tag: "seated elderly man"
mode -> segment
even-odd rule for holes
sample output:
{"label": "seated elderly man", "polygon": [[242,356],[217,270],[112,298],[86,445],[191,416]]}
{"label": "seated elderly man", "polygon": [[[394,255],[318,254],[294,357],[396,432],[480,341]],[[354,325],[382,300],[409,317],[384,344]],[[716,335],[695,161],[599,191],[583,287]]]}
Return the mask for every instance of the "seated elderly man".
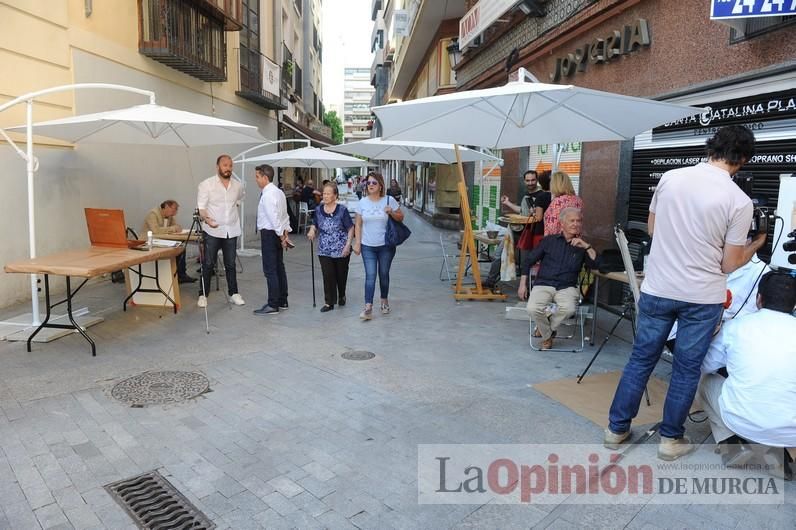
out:
{"label": "seated elderly man", "polygon": [[[578,208],[564,208],[560,214],[562,233],[545,237],[528,255],[522,266],[522,274],[517,295],[523,301],[526,297],[526,284],[531,267],[541,260],[540,268],[529,297],[526,310],[536,323],[538,334],[543,340],[541,349],[552,349],[554,334],[561,323],[575,313],[580,295],[577,287],[578,277],[584,263],[591,268],[596,267],[597,252],[580,237],[582,225],[582,214]],[[547,309],[552,302],[558,307],[552,314]]]}
{"label": "seated elderly man", "polygon": [[[710,349],[702,364],[703,376],[697,392],[710,421],[712,433],[721,450],[724,463],[728,465],[744,464],[752,453],[740,443],[744,440],[780,448],[796,448],[796,344],[796,318],[791,314],[796,304],[796,277],[782,272],[769,272],[763,276],[759,283],[756,305],[760,310],[725,323],[715,341],[720,347]],[[793,473],[785,464],[786,478]],[[790,460],[786,451],[784,461]]]}
{"label": "seated elderly man", "polygon": [[[166,234],[178,234],[182,231],[182,227],[176,223],[176,216],[180,205],[174,199],[169,199],[162,202],[159,207],[152,208],[147,214],[139,237],[146,237],[147,231],[152,231],[154,236]],[[185,251],[177,257],[178,283],[192,283],[198,280],[188,275],[186,269],[186,262]]]}

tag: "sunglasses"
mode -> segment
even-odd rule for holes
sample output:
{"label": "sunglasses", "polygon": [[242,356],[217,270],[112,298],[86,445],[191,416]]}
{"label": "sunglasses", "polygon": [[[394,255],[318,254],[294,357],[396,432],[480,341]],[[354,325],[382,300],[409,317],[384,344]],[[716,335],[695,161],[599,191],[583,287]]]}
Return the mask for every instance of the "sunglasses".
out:
{"label": "sunglasses", "polygon": [[369,185],[378,185],[379,183],[378,181],[374,180],[368,180],[367,183]]}

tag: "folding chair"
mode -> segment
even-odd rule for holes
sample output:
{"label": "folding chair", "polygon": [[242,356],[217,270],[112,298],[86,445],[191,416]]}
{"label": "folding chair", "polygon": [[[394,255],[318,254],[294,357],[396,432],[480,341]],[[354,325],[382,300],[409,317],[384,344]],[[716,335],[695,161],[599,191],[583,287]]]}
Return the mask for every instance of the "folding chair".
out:
{"label": "folding chair", "polygon": [[[450,267],[452,262],[455,264],[458,260],[460,256],[459,254],[448,254],[442,234],[439,234],[439,237],[442,254],[442,261],[439,276],[440,281],[445,281],[452,282],[457,280],[457,272],[451,274]],[[469,256],[468,257],[468,262],[465,271],[465,276],[470,269]]]}
{"label": "folding chair", "polygon": [[[580,352],[584,350],[585,346],[585,320],[590,317],[590,312],[587,303],[585,305],[581,294],[575,312],[568,318],[562,322],[561,326],[565,326],[571,329],[571,333],[567,335],[556,334],[554,344],[559,341],[576,339],[572,347],[566,347],[560,346],[545,350],[541,350],[541,338],[534,337],[535,323],[532,314],[529,319],[529,343],[532,350],[537,351],[570,352]],[[579,347],[577,344],[579,334]],[[556,331],[561,331],[561,327]],[[536,340],[538,344],[533,343]]]}
{"label": "folding chair", "polygon": [[299,202],[299,207],[298,218],[297,223],[298,233],[306,232],[307,227],[309,222],[309,218],[310,214],[309,207],[307,202]]}

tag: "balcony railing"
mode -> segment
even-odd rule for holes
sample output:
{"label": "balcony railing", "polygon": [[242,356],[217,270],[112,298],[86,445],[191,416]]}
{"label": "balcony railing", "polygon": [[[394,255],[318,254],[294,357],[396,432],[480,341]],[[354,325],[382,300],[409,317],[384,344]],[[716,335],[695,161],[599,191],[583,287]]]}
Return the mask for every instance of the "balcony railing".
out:
{"label": "balcony railing", "polygon": [[226,69],[226,40],[223,20],[216,18],[189,0],[138,0],[139,8],[139,52],[157,61],[204,81],[223,81],[227,80]]}
{"label": "balcony railing", "polygon": [[287,95],[286,88],[281,78],[281,68],[259,52],[244,47],[234,50],[239,68],[239,81],[236,94],[241,97],[268,109],[279,110],[287,110]]}
{"label": "balcony railing", "polygon": [[243,26],[243,21],[242,0],[202,0],[198,3],[204,3],[217,13],[220,18],[223,18],[226,31],[240,31]]}

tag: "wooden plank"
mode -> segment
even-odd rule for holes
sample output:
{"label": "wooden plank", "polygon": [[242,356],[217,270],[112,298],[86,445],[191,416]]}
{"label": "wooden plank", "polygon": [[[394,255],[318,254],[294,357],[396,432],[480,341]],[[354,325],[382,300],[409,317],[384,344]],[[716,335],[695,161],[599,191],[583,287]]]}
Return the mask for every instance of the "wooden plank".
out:
{"label": "wooden plank", "polygon": [[148,251],[103,247],[90,247],[85,249],[69,251],[7,264],[3,269],[8,273],[45,274],[90,278],[143,263],[156,260],[167,259],[178,256],[183,251],[183,247],[171,248],[154,248]]}

